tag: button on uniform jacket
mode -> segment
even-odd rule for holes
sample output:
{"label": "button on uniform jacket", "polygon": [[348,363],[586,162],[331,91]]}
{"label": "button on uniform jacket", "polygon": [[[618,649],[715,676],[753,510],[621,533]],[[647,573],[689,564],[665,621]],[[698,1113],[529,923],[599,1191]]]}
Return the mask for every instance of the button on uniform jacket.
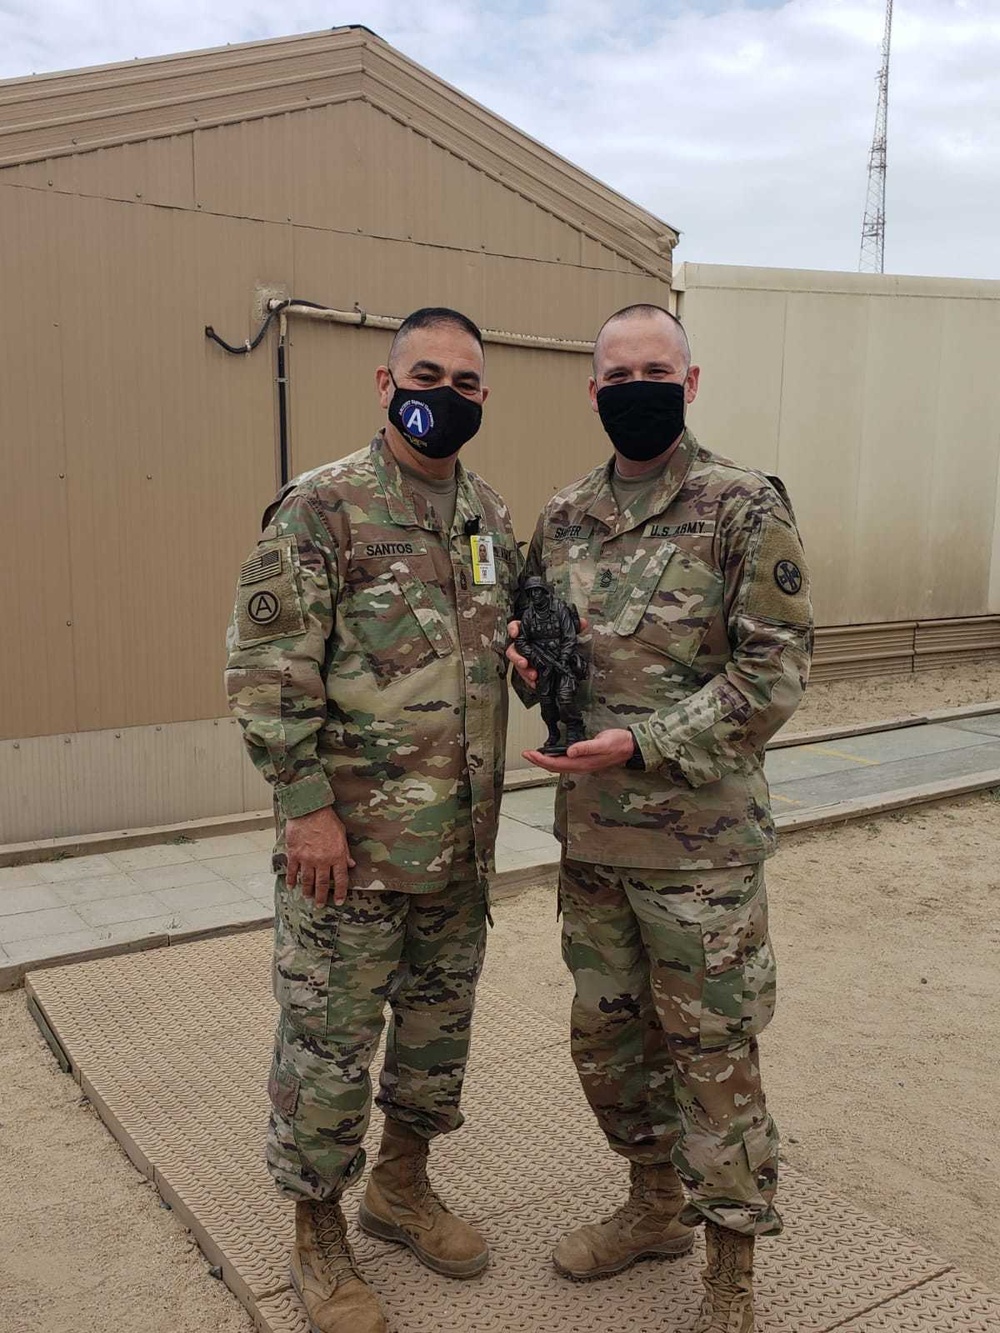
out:
{"label": "button on uniform jacket", "polygon": [[[580,691],[588,737],[608,728],[632,728],[646,766],[645,772],[615,767],[593,775],[563,775],[557,797],[556,830],[573,860],[641,868],[693,869],[757,863],[774,851],[775,835],[763,765],[764,745],[795,709],[806,685],[812,642],[812,619],[807,568],[791,508],[781,483],[709,452],[686,430],[656,487],[620,514],[610,484],[613,459],[553,498],[542,513],[529,549],[527,574],[541,574],[589,620],[590,677]],[[517,679],[517,691],[529,705],[534,697]]]}
{"label": "button on uniform jacket", "polygon": [[[505,645],[518,571],[518,552],[506,506],[490,486],[458,464],[456,516],[449,534],[431,507],[409,488],[381,434],[365,450],[300,476],[283,490],[269,509],[259,543],[242,568],[228,640],[227,692],[253,761],[274,788],[279,823],[332,803],[345,824],[356,867],[350,881],[357,888],[431,892],[447,887],[454,869],[464,879],[491,871],[503,777],[507,702]],[[494,539],[496,583],[475,584],[467,524]],[[274,868],[285,865],[280,833]]]}

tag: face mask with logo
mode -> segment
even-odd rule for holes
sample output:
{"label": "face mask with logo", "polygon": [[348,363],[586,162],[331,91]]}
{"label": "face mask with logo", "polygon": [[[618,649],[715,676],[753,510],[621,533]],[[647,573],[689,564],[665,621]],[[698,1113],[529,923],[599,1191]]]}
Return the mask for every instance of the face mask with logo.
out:
{"label": "face mask with logo", "polygon": [[388,418],[416,451],[430,458],[440,459],[452,456],[479,431],[482,418],[482,404],[466,398],[449,385],[429,390],[419,390],[399,387],[390,373],[395,391],[388,408]]}
{"label": "face mask with logo", "polygon": [[637,380],[602,387],[597,394],[597,405],[601,421],[616,450],[629,460],[637,462],[650,461],[667,450],[683,431],[685,410],[684,385],[671,382]]}

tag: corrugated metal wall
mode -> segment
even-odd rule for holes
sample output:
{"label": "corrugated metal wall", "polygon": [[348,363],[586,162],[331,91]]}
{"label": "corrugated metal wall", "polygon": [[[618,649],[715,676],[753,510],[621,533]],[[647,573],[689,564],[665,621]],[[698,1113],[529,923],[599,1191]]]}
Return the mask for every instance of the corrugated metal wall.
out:
{"label": "corrugated metal wall", "polygon": [[[669,299],[668,260],[661,280],[367,104],[348,103],[0,170],[0,286],[10,313],[0,333],[0,453],[7,517],[0,540],[0,560],[13,572],[0,649],[0,842],[73,833],[186,816],[217,811],[221,788],[259,809],[262,789],[231,776],[232,729],[198,732],[198,745],[163,743],[167,728],[222,717],[222,639],[236,573],[277,480],[273,334],[251,357],[229,357],[202,335],[207,323],[237,343],[254,330],[254,288],[267,283],[334,306],[401,315],[422,304],[454,304],[485,325],[535,334],[587,338],[609,310],[636,299]],[[470,464],[510,497],[523,537],[552,489],[591,466],[605,449],[586,402],[587,357],[576,354],[490,347],[488,423],[468,454]],[[371,378],[390,341],[387,333],[292,323],[290,342],[292,458],[296,471],[366,444],[379,420]],[[119,780],[145,753],[152,769],[122,804]],[[515,722],[512,754],[534,733]],[[94,778],[106,761],[118,776],[103,783]]]}
{"label": "corrugated metal wall", "polygon": [[[1000,613],[1000,378],[995,371],[1000,344],[1000,282],[948,280],[685,265],[678,276],[678,304],[703,371],[700,394],[691,415],[692,426],[707,446],[782,476],[791,492],[810,556],[818,624],[832,626],[980,617]],[[984,642],[995,640],[995,630],[986,624]]]}

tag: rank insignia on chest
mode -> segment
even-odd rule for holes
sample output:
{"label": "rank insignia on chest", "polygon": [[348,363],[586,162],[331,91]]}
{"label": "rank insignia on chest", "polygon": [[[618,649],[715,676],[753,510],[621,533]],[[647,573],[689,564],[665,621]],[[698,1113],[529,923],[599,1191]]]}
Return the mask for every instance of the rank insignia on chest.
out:
{"label": "rank insignia on chest", "polygon": [[472,562],[473,580],[476,585],[496,585],[496,570],[493,541],[492,536],[475,534],[470,537],[470,547]]}

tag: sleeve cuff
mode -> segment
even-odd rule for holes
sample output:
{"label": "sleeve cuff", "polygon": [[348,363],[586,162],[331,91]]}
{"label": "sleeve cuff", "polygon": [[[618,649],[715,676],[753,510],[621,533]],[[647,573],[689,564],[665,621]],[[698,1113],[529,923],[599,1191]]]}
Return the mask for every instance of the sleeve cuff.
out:
{"label": "sleeve cuff", "polygon": [[294,818],[303,816],[323,807],[335,805],[335,797],[329,782],[323,772],[318,772],[278,788],[276,793],[279,806],[284,816]]}
{"label": "sleeve cuff", "polygon": [[678,786],[693,786],[683,768],[678,753],[671,755],[665,755],[660,747],[651,737],[648,727],[642,724],[637,724],[629,727],[632,734],[646,770],[650,772],[659,771],[668,776]]}

